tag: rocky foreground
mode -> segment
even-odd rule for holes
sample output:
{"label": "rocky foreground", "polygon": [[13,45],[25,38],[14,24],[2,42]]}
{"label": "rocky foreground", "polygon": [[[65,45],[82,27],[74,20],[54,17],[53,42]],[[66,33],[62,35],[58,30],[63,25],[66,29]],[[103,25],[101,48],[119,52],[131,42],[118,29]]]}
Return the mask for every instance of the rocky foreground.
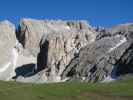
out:
{"label": "rocky foreground", "polygon": [[44,83],[53,82],[75,81],[92,82],[106,82],[114,80],[118,78],[119,76],[124,75],[129,73],[133,73],[133,24],[122,24],[109,29],[101,28],[94,28],[88,25],[86,21],[72,21],[50,20],[22,19],[17,30],[12,23],[8,21],[4,21],[0,22],[0,51],[1,55],[0,60],[0,80],[4,80],[8,81],[12,80],[22,82]]}

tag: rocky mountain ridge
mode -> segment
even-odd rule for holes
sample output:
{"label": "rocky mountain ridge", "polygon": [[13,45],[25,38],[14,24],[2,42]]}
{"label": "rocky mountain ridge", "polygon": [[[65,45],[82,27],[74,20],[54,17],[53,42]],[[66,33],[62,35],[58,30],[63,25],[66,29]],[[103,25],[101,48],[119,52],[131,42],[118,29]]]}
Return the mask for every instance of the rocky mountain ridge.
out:
{"label": "rocky mountain ridge", "polygon": [[133,71],[133,24],[123,24],[109,29],[101,28],[94,28],[89,25],[86,21],[73,21],[51,20],[45,20],[25,19],[25,18],[20,21],[19,27],[16,32],[15,26],[9,21],[4,21],[0,22],[0,50],[1,54],[0,61],[0,80],[13,80],[21,82],[45,83],[52,82],[56,82],[73,81],[75,80],[89,82],[102,82],[114,80],[119,76],[125,74],[132,73]]}

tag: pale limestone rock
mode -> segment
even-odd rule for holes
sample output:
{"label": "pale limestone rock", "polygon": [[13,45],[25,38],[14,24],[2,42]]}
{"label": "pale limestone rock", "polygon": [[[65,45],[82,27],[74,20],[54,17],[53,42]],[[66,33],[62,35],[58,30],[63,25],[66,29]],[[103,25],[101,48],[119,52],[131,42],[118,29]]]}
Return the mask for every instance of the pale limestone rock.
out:
{"label": "pale limestone rock", "polygon": [[[85,46],[90,43],[94,42],[95,40],[95,31],[91,30],[88,28],[80,28],[82,29],[71,28],[71,30],[65,30],[63,31],[62,29],[58,28],[58,32],[57,30],[52,33],[48,34],[43,36],[40,45],[41,45],[40,48],[41,49],[38,57],[38,66],[39,70],[46,69],[50,70],[50,73],[48,70],[48,81],[52,81],[56,82],[61,81],[61,74],[62,74],[64,70],[74,57],[77,56],[81,48]],[[63,27],[71,27],[66,25],[66,26]],[[54,29],[53,28],[49,29],[50,30]],[[60,27],[59,24],[58,27]],[[61,25],[62,27],[62,24]]]}
{"label": "pale limestone rock", "polygon": [[15,71],[15,67],[16,61],[15,61],[17,56],[15,54],[14,56],[15,49],[15,45],[17,41],[16,39],[15,30],[15,26],[10,22],[6,20],[1,22],[0,23],[0,54],[1,52],[0,56],[1,54],[0,61],[0,80],[10,80],[13,75],[15,74],[14,69]]}
{"label": "pale limestone rock", "polygon": [[[62,33],[67,35],[67,32],[69,36],[72,36],[72,34],[69,33],[73,33],[79,33],[83,31],[86,31],[82,33],[84,33],[84,36],[86,32],[87,33],[86,35],[86,39],[88,34],[88,33],[93,34],[91,33],[95,31],[84,21],[70,21],[54,20],[43,20],[27,19],[22,19],[20,22],[20,26],[19,31],[17,35],[19,40],[23,45],[26,50],[26,52],[30,52],[32,55],[37,56],[37,54],[38,54],[40,50],[39,49],[39,44],[41,40],[44,35],[46,36],[47,35],[56,33],[58,34],[62,34]],[[88,38],[93,40],[91,41],[93,41],[95,37],[95,33],[92,33],[94,34],[88,37]],[[72,48],[67,48],[70,49]]]}
{"label": "pale limestone rock", "polygon": [[22,43],[25,50],[25,52],[29,52],[31,54],[35,57],[38,55],[38,71],[40,71],[44,69],[49,70],[50,70],[50,72],[46,71],[47,74],[48,72],[47,80],[50,81],[60,81],[61,78],[60,77],[65,68],[75,56],[76,55],[78,55],[80,49],[89,43],[91,43],[95,41],[95,32],[92,27],[91,27],[84,21],[71,21],[51,20],[44,20],[26,19],[22,19],[20,23],[20,28],[18,34],[18,38],[21,43]]}

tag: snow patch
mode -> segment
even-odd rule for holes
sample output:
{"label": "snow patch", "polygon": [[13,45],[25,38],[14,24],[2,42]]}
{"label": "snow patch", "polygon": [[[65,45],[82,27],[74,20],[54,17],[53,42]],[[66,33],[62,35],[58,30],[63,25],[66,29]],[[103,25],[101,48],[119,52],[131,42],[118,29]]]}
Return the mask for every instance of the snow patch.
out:
{"label": "snow patch", "polygon": [[106,77],[105,75],[105,79],[100,83],[106,83],[111,82],[117,79],[117,75],[116,74],[117,70],[117,66],[115,64],[114,66],[113,64],[112,69],[111,75],[110,75]]}
{"label": "snow patch", "polygon": [[127,41],[125,37],[122,39],[121,39],[119,43],[114,46],[115,47],[110,48],[108,52],[111,52],[112,51]]}
{"label": "snow patch", "polygon": [[100,82],[103,83],[108,83],[113,81],[116,80],[111,77],[111,76],[107,76],[103,81]]}
{"label": "snow patch", "polygon": [[86,78],[87,77],[82,77],[82,80],[83,82]]}
{"label": "snow patch", "polygon": [[11,62],[8,62],[6,65],[1,68],[0,69],[1,74],[2,72],[6,71],[6,69],[10,66]]}
{"label": "snow patch", "polygon": [[16,66],[18,54],[15,48],[13,48],[12,51],[12,58],[11,56],[12,60],[13,61],[8,62],[6,65],[1,68],[0,67],[0,72],[2,72],[6,71],[8,67],[9,67],[12,63],[14,68]]}
{"label": "snow patch", "polygon": [[18,52],[16,48],[13,48],[12,51],[12,61],[11,59],[12,67],[12,73],[11,71],[10,76],[8,80],[10,80],[14,75],[15,77],[15,69],[17,64],[18,56]]}
{"label": "snow patch", "polygon": [[66,79],[61,80],[61,82],[65,82],[71,78],[69,77],[64,78]]}
{"label": "snow patch", "polygon": [[12,59],[13,57],[12,62],[15,67],[16,66],[18,57],[18,53],[16,49],[14,48],[13,47],[12,54]]}

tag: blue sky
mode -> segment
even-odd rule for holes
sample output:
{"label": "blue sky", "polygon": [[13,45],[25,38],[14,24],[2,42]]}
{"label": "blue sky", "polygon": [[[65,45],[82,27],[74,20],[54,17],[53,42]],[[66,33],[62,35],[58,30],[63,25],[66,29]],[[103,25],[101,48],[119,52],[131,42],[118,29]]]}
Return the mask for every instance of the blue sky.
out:
{"label": "blue sky", "polygon": [[9,20],[17,25],[19,22],[20,18],[26,17],[27,18],[46,19],[59,19],[72,20],[70,19],[77,20],[87,20],[91,25],[96,26],[110,27],[117,24],[124,23],[129,23],[133,22],[133,0],[0,0],[0,20],[8,19]]}

